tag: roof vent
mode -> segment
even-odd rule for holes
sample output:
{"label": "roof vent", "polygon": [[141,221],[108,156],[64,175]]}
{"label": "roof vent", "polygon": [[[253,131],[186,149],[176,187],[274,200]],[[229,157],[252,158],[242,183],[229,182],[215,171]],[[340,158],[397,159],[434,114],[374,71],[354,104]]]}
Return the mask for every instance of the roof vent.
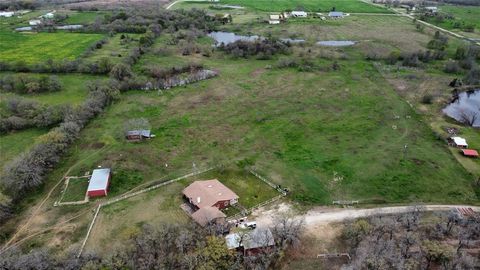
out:
{"label": "roof vent", "polygon": [[219,191],[218,195],[222,195],[221,191],[220,193]]}
{"label": "roof vent", "polygon": [[210,188],[214,187],[211,185],[206,186],[209,188]]}
{"label": "roof vent", "polygon": [[197,203],[200,203],[201,202],[201,198],[199,197],[197,197]]}

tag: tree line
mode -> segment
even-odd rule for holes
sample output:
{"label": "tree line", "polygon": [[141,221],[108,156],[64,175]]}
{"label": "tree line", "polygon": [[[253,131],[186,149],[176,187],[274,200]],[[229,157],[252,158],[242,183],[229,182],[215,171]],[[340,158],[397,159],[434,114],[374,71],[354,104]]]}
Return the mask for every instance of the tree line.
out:
{"label": "tree line", "polygon": [[352,260],[349,266],[353,269],[444,269],[477,269],[480,265],[480,259],[471,253],[480,246],[480,217],[479,213],[469,216],[465,216],[455,211],[448,213],[426,214],[422,212],[422,207],[413,206],[411,213],[399,215],[373,217],[369,219],[360,219],[350,223],[343,229],[341,239],[349,247],[349,251],[352,256]]}
{"label": "tree line", "polygon": [[299,243],[299,238],[303,225],[302,221],[281,216],[277,221],[275,227],[271,229],[274,241],[274,245],[268,249],[263,249],[251,256],[245,256],[241,253],[227,248],[224,236],[220,233],[219,225],[214,225],[203,228],[191,223],[187,225],[165,225],[159,228],[146,224],[141,227],[141,231],[126,242],[124,248],[108,253],[104,256],[90,253],[77,258],[74,254],[69,254],[62,257],[55,256],[46,249],[35,249],[23,254],[20,250],[11,250],[2,255],[0,259],[0,269],[106,269],[197,269],[210,270],[273,269],[278,267],[285,258],[285,253],[287,249],[296,247]]}
{"label": "tree line", "polygon": [[60,81],[57,76],[53,75],[49,76],[32,76],[25,74],[9,74],[4,76],[0,77],[0,90],[6,92],[13,92],[19,94],[33,94],[47,92],[54,92],[62,90],[62,85]]}
{"label": "tree line", "polygon": [[33,100],[22,98],[12,98],[8,100],[7,99],[5,108],[7,115],[2,116],[0,120],[0,134],[9,132],[15,130],[20,130],[34,127],[41,128],[46,128],[51,127],[59,123],[63,120],[66,113],[71,110],[70,106],[66,105],[49,106],[41,104]]}

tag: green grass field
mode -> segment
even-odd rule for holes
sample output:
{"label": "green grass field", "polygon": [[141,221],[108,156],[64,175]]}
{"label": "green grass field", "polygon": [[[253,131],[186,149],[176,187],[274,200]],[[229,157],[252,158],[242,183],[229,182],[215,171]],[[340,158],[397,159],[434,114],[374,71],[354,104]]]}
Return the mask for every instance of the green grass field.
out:
{"label": "green grass field", "polygon": [[[126,58],[130,52],[133,47],[138,46],[138,38],[141,36],[138,34],[124,34],[127,38],[123,40],[121,38],[122,34],[117,34],[113,37],[108,39],[107,43],[103,45],[101,49],[97,49],[92,52],[92,54],[88,55],[84,60],[88,62],[94,62],[98,61],[103,58],[107,58],[114,64],[119,62]],[[130,41],[126,41],[128,38]]]}
{"label": "green grass field", "polygon": [[[63,87],[62,91],[54,92],[43,93],[32,95],[23,95],[24,98],[29,98],[44,104],[51,105],[67,104],[72,105],[76,105],[80,104],[84,101],[88,94],[87,83],[92,82],[99,80],[105,80],[105,77],[101,76],[97,76],[81,74],[59,74],[55,76],[57,76]],[[0,100],[7,100],[14,97],[19,96],[13,93],[8,93],[0,92]],[[40,76],[45,74],[36,74],[28,73],[28,75],[33,76]],[[10,73],[0,73],[0,77],[1,77]]]}
{"label": "green grass field", "polygon": [[100,12],[70,12],[72,13],[68,13],[68,18],[62,23],[69,24],[89,24],[95,22],[95,20],[99,18],[103,18],[106,13]]}
{"label": "green grass field", "polygon": [[80,201],[84,200],[85,196],[88,186],[88,178],[81,178],[79,179],[71,179],[69,180],[69,184],[63,196],[62,201],[63,202],[67,202]]}
{"label": "green grass field", "polygon": [[2,168],[9,162],[13,160],[20,154],[30,148],[35,143],[35,139],[44,134],[48,132],[47,130],[37,129],[30,129],[26,130],[20,131],[10,133],[5,135],[0,135],[0,151],[1,155],[0,162],[0,168]]}
{"label": "green grass field", "polygon": [[[444,5],[439,8],[441,13],[453,15],[454,19],[445,19],[442,21],[438,21],[432,18],[426,20],[429,22],[449,30],[461,31],[464,26],[469,25],[473,25],[475,29],[474,30],[478,36],[480,30],[480,7],[476,6],[456,6]],[[455,27],[456,22],[460,27]]]}
{"label": "green grass field", "polygon": [[0,61],[9,62],[7,63],[23,62],[27,64],[33,64],[46,61],[50,59],[55,60],[61,60],[65,59],[72,60],[79,56],[94,42],[101,39],[104,36],[100,34],[85,34],[60,32],[56,33],[19,33],[4,31],[0,31],[0,52]]}
{"label": "green grass field", "polygon": [[[176,171],[191,167],[192,162],[197,162],[198,166],[246,158],[254,159],[263,174],[270,177],[277,183],[289,187],[295,200],[312,203],[330,203],[332,199],[359,199],[389,203],[412,201],[437,202],[456,202],[476,200],[468,175],[452,156],[443,142],[436,139],[420,118],[393,90],[370,64],[362,61],[341,61],[342,70],[338,72],[303,73],[293,70],[266,70],[264,65],[273,64],[268,61],[246,60],[226,60],[220,56],[204,60],[207,66],[221,71],[221,77],[181,88],[175,88],[160,96],[156,93],[128,92],[104,114],[96,119],[84,130],[78,143],[83,151],[94,151],[87,146],[108,141],[110,148],[89,161],[93,165],[109,165],[118,169],[126,168],[138,170],[145,179],[155,179]],[[143,116],[150,120],[155,139],[139,144],[125,144],[121,131],[124,120]],[[69,155],[72,161],[76,160],[76,150]],[[404,145],[408,144],[408,152],[404,154]]]}
{"label": "green grass field", "polygon": [[303,9],[310,12],[326,12],[330,11],[334,8],[339,11],[354,13],[392,13],[389,10],[357,0],[222,0],[220,4],[240,5],[254,10],[270,12],[276,12],[288,10],[294,10]]}

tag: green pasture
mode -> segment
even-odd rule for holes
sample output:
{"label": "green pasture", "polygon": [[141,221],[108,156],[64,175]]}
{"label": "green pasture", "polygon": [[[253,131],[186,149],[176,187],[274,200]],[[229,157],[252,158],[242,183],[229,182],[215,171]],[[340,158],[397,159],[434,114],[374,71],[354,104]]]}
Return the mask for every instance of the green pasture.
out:
{"label": "green pasture", "polygon": [[[246,158],[252,160],[263,174],[275,182],[292,190],[291,196],[294,200],[310,203],[329,203],[335,199],[360,199],[372,202],[386,202],[391,203],[417,201],[432,202],[470,202],[477,199],[471,187],[471,178],[450,153],[443,141],[437,139],[416,113],[393,90],[370,63],[359,60],[354,62],[347,60],[340,61],[341,71],[304,73],[291,69],[264,69],[274,61],[246,60],[234,60],[217,53],[214,57],[202,59],[205,66],[221,71],[220,77],[183,87],[171,89],[160,95],[156,92],[129,92],[88,125],[69,154],[69,162],[57,170],[63,170],[78,159],[83,151],[93,151],[97,144],[108,145],[108,149],[89,159],[85,167],[96,165],[110,166],[116,170],[134,170],[143,177],[144,181],[161,178],[179,171],[190,171],[193,162],[202,167]],[[140,143],[126,143],[121,129],[128,118],[148,118],[156,138]]]}
{"label": "green pasture", "polygon": [[18,131],[3,135],[0,135],[0,168],[2,168],[9,162],[13,160],[23,152],[27,150],[34,145],[35,139],[48,132],[47,130],[37,129],[27,129],[29,130]]}
{"label": "green pasture", "polygon": [[461,6],[445,5],[439,7],[439,13],[446,15],[452,15],[454,19],[448,19],[438,20],[434,18],[427,18],[428,22],[449,30],[462,31],[465,26],[470,25],[474,26],[474,33],[465,33],[466,35],[471,36],[478,36],[480,31],[480,6]]}
{"label": "green pasture", "polygon": [[80,24],[84,25],[85,24],[89,24],[94,22],[98,19],[102,19],[106,13],[100,12],[89,12],[86,11],[82,12],[72,12],[68,13],[68,18],[62,23],[69,24]]}
{"label": "green pasture", "polygon": [[50,60],[64,60],[62,59],[74,60],[79,56],[94,42],[101,39],[104,36],[100,34],[92,34],[70,33],[63,32],[49,33],[20,33],[5,31],[0,31],[0,52],[0,61],[11,63],[18,63],[33,64]]}
{"label": "green pasture", "polygon": [[85,61],[90,62],[96,62],[102,59],[107,59],[113,64],[121,62],[122,60],[126,58],[134,47],[138,47],[138,40],[141,35],[139,34],[123,34],[123,36],[127,38],[121,40],[122,34],[120,33],[112,37],[107,40],[107,43],[102,46],[102,48],[94,50],[91,54],[84,58]]}
{"label": "green pasture", "polygon": [[389,10],[363,2],[359,0],[222,0],[221,4],[239,5],[248,8],[255,10],[269,12],[278,12],[288,10],[304,10],[310,12],[328,12],[334,10],[353,13],[392,13]]}
{"label": "green pasture", "polygon": [[77,179],[70,179],[69,182],[67,189],[66,189],[62,199],[62,202],[67,202],[80,201],[84,200],[87,190],[89,182],[88,183],[88,178],[81,178]]}
{"label": "green pasture", "polygon": [[[36,94],[22,95],[21,96],[13,93],[0,92],[0,98],[3,100],[7,100],[11,98],[19,97],[28,98],[49,105],[57,105],[61,104],[78,105],[84,101],[88,94],[87,84],[90,82],[105,80],[105,77],[99,76],[80,74],[56,74],[62,86],[62,90],[55,92],[49,92]],[[28,76],[51,76],[48,74],[24,73]],[[0,77],[5,76],[12,73],[0,73]]]}

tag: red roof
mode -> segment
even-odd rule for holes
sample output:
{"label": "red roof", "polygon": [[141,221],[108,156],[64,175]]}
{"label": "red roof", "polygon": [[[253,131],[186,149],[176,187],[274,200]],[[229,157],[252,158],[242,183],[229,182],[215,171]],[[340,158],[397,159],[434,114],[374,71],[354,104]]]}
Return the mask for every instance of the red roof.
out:
{"label": "red roof", "polygon": [[462,149],[463,155],[468,156],[474,157],[478,157],[479,155],[477,151],[472,149]]}

